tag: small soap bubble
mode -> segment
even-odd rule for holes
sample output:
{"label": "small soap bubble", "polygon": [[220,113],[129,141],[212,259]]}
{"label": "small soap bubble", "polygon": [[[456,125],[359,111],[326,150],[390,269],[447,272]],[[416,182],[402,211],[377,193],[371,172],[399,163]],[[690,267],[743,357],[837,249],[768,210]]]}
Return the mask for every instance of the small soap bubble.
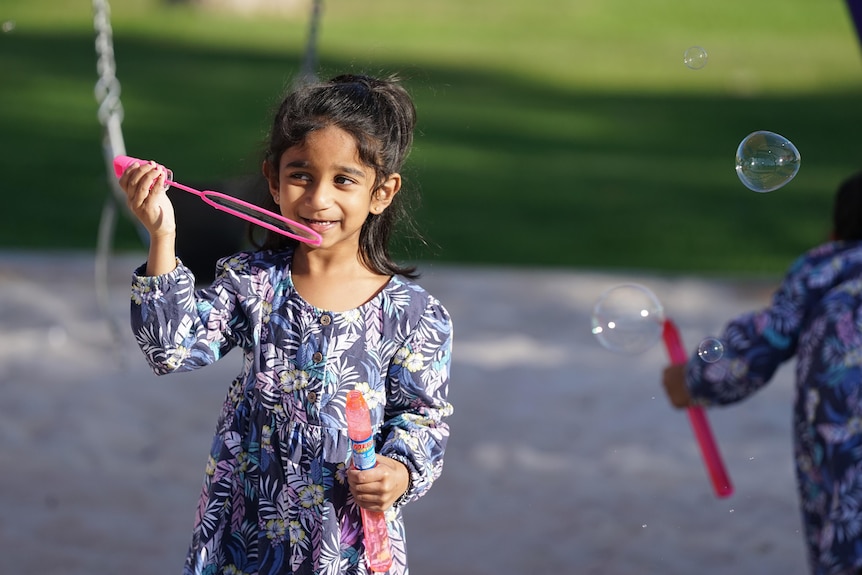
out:
{"label": "small soap bubble", "polygon": [[691,69],[696,70],[703,68],[707,63],[708,55],[705,49],[699,46],[693,46],[684,51],[684,62],[687,67]]}
{"label": "small soap bubble", "polygon": [[10,33],[15,30],[16,25],[15,21],[11,20],[6,20],[8,21],[4,21],[0,27],[3,33]]}
{"label": "small soap bubble", "polygon": [[642,528],[647,528],[647,524],[642,524]]}
{"label": "small soap bubble", "polygon": [[731,508],[729,511],[729,513],[734,513],[734,509]]}
{"label": "small soap bubble", "polygon": [[736,154],[736,171],[739,178],[746,187],[755,192],[764,193],[773,191],[783,186],[795,177],[800,167],[801,157],[799,152],[792,142],[780,135],[769,131],[756,131],[745,137],[739,145]]}
{"label": "small soap bubble", "polygon": [[604,292],[594,306],[592,317],[592,332],[602,346],[611,351],[624,354],[638,354],[652,347],[661,337],[665,319],[663,307],[654,294],[647,288],[638,284],[622,284]]}
{"label": "small soap bubble", "polygon": [[710,337],[705,339],[699,344],[697,352],[699,357],[704,361],[708,363],[713,363],[721,359],[724,354],[724,344],[717,338]]}
{"label": "small soap bubble", "polygon": [[752,461],[756,458],[753,456],[748,459],[751,461]]}

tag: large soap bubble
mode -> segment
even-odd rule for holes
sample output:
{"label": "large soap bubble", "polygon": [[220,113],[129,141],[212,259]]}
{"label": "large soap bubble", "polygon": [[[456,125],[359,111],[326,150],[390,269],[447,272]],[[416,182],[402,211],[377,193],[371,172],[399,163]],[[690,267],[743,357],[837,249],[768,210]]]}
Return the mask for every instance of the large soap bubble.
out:
{"label": "large soap bubble", "polygon": [[739,178],[745,186],[754,191],[760,193],[771,192],[787,184],[797,173],[799,169],[801,158],[797,149],[789,140],[778,134],[767,131],[756,131],[745,137],[739,145],[736,154],[736,171]]}
{"label": "large soap bubble", "polygon": [[654,294],[647,288],[639,284],[622,284],[609,289],[602,294],[594,306],[592,317],[592,332],[604,348],[617,353],[634,354],[644,352],[660,340],[665,320],[663,307]]}

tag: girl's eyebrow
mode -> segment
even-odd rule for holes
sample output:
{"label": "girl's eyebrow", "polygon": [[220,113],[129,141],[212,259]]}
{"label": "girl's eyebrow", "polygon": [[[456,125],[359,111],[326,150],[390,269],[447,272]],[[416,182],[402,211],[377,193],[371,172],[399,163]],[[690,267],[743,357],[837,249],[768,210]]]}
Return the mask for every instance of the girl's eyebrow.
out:
{"label": "girl's eyebrow", "polygon": [[[351,175],[364,178],[366,174],[363,170],[352,166],[343,165],[335,166],[336,171],[344,172]],[[305,160],[295,160],[289,162],[284,165],[285,168],[306,168],[309,166],[309,162]]]}
{"label": "girl's eyebrow", "polygon": [[358,168],[350,166],[336,166],[337,169],[344,172],[354,176],[363,178],[366,176],[365,171]]}

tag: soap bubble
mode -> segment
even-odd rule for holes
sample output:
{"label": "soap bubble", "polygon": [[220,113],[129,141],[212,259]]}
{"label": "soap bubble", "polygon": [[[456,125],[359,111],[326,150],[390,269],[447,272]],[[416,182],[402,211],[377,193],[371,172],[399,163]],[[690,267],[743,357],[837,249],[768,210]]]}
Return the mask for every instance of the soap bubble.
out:
{"label": "soap bubble", "polygon": [[712,337],[708,337],[701,342],[698,348],[697,352],[700,359],[708,363],[712,363],[716,362],[722,358],[724,354],[724,346],[720,339]]}
{"label": "soap bubble", "polygon": [[622,284],[604,292],[594,306],[592,317],[592,331],[602,346],[611,351],[626,354],[636,354],[645,351],[654,345],[661,337],[665,320],[663,307],[654,294],[647,288],[639,284]]}
{"label": "soap bubble", "polygon": [[773,191],[785,185],[798,173],[801,157],[797,149],[789,140],[778,134],[767,131],[756,131],[745,137],[739,145],[736,154],[736,167],[737,175],[744,185],[753,191],[760,193]]}
{"label": "soap bubble", "polygon": [[685,51],[684,56],[684,62],[687,67],[695,70],[703,68],[707,64],[708,56],[707,52],[701,46],[692,46]]}

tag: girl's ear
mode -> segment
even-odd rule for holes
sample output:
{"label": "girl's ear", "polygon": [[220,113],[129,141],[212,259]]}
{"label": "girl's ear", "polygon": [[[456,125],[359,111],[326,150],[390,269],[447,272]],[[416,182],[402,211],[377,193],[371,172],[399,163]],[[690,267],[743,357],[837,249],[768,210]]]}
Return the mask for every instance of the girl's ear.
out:
{"label": "girl's ear", "polygon": [[399,173],[393,173],[373,192],[371,200],[370,212],[374,214],[381,214],[391,204],[395,196],[400,190],[402,181]]}
{"label": "girl's ear", "polygon": [[264,160],[262,164],[262,172],[267,182],[269,191],[275,203],[279,204],[279,192],[278,179],[276,174],[274,174],[270,164],[268,161]]}

